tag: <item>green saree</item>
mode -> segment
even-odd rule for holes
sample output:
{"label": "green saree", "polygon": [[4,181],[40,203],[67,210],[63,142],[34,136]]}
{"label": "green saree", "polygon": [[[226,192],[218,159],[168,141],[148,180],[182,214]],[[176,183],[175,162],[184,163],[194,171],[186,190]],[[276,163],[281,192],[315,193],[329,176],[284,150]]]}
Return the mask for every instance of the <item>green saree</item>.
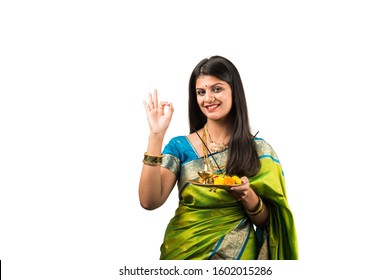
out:
{"label": "green saree", "polygon": [[[298,259],[297,241],[293,216],[288,205],[285,188],[283,172],[277,156],[270,145],[260,138],[255,139],[257,147],[261,168],[257,175],[249,179],[250,185],[257,194],[261,196],[268,206],[270,214],[267,226],[261,229],[253,226],[241,203],[236,200],[226,191],[222,189],[212,190],[206,187],[195,186],[187,181],[199,178],[197,172],[203,169],[203,160],[195,151],[187,137],[181,136],[172,139],[164,149],[163,166],[173,172],[178,179],[179,197],[179,205],[167,227],[162,245],[160,259],[191,259],[195,260],[212,259],[225,259],[229,260],[240,259],[244,260],[267,259]],[[218,163],[226,162],[227,150],[212,154]]]}

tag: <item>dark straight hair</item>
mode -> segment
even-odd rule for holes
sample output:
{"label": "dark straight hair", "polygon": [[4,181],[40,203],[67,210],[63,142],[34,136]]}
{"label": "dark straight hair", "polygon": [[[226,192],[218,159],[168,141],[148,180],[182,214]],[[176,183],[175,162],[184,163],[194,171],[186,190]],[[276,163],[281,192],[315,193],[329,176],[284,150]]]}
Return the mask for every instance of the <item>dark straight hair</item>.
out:
{"label": "dark straight hair", "polygon": [[212,57],[204,59],[197,64],[190,77],[189,86],[189,116],[190,134],[204,127],[207,121],[206,117],[202,112],[197,102],[196,87],[196,81],[200,75],[210,75],[224,81],[230,85],[232,92],[232,107],[230,112],[228,118],[231,123],[230,130],[230,138],[227,163],[226,166],[226,174],[232,175],[252,177],[256,175],[260,169],[260,162],[258,157],[256,145],[251,134],[247,106],[244,89],[240,75],[237,69],[232,62],[225,58],[220,56],[212,56]]}

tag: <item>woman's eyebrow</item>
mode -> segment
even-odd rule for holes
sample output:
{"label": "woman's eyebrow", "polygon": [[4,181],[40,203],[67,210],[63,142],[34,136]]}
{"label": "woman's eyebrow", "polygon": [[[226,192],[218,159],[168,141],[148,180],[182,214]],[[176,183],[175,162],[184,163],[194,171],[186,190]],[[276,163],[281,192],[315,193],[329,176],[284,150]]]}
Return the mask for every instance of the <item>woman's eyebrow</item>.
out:
{"label": "woman's eyebrow", "polygon": [[[218,85],[222,85],[223,87],[224,84],[220,82],[217,82],[217,83],[210,86],[211,87],[214,87]],[[196,88],[196,90],[199,90],[204,88]],[[208,85],[205,85],[205,88],[210,87]]]}

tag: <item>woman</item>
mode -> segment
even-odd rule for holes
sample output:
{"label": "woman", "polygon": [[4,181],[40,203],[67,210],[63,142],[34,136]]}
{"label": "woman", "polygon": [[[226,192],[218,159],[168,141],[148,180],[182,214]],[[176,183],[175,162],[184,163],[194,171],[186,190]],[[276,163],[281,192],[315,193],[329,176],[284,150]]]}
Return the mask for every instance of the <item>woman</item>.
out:
{"label": "woman", "polygon": [[[161,250],[161,259],[298,259],[298,254],[294,220],[287,202],[283,172],[276,154],[271,147],[263,139],[254,137],[250,130],[245,94],[238,70],[228,59],[216,56],[200,61],[191,74],[189,85],[189,112],[190,132],[188,136],[175,137],[162,149],[162,144],[174,110],[172,104],[167,102],[159,102],[157,92],[153,92],[144,103],[150,129],[149,141],[140,180],[139,196],[142,207],[150,210],[158,208],[165,202],[176,183],[179,189],[179,205],[174,216],[168,224]],[[207,187],[197,184],[196,180],[200,181],[198,171],[211,170],[215,176],[234,175],[241,178],[241,183],[224,188]]]}

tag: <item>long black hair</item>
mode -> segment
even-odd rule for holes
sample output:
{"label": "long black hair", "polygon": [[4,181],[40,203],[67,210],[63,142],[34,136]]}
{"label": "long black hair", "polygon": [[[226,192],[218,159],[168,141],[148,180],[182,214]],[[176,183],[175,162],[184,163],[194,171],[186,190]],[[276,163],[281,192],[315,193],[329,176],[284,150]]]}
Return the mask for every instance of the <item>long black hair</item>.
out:
{"label": "long black hair", "polygon": [[212,56],[212,57],[204,59],[197,64],[190,77],[189,86],[189,116],[190,134],[204,127],[207,121],[206,117],[202,112],[197,102],[196,87],[196,81],[200,75],[210,75],[224,81],[230,85],[232,92],[232,107],[228,117],[231,122],[229,149],[226,167],[226,174],[251,177],[257,174],[260,169],[260,163],[257,152],[256,145],[251,134],[247,106],[244,89],[240,75],[237,69],[232,62],[225,58],[220,56]]}

